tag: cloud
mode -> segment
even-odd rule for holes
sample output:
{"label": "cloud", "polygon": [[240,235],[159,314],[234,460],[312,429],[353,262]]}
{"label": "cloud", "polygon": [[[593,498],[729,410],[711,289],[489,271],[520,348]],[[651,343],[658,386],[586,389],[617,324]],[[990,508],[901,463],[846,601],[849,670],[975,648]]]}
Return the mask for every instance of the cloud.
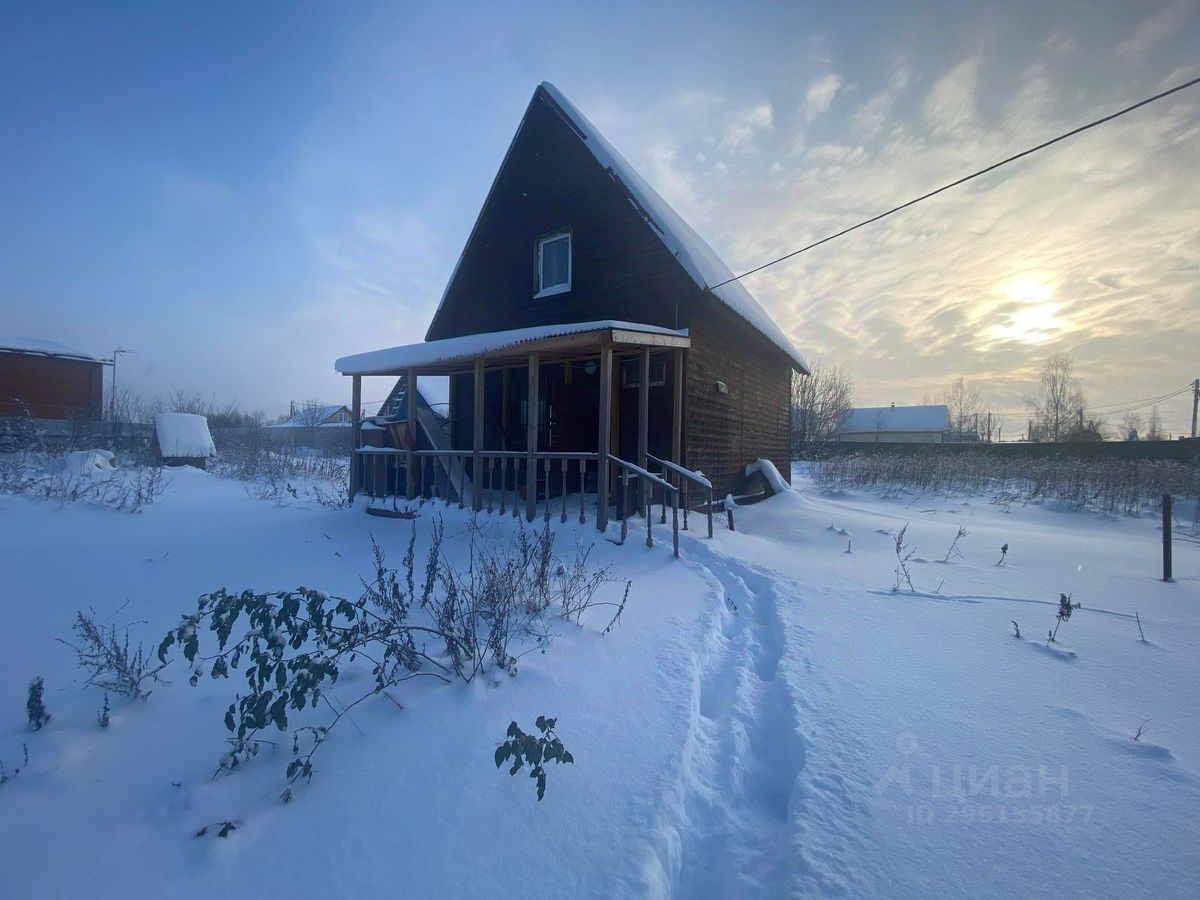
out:
{"label": "cloud", "polygon": [[770,130],[773,126],[773,113],[771,104],[764,100],[743,109],[728,124],[718,145],[720,149],[732,152],[753,152],[757,149],[754,140],[759,133]]}
{"label": "cloud", "polygon": [[[1200,98],[1182,97],[1175,103],[1156,105],[1145,117],[1122,119],[749,278],[746,284],[802,350],[843,364],[857,380],[861,402],[917,401],[961,374],[979,383],[992,405],[1013,413],[1009,426],[1015,431],[1046,355],[1061,349],[1073,352],[1089,398],[1095,403],[1156,394],[1194,377],[1189,368],[1200,327],[1200,239],[1196,235],[1190,176],[1200,165],[1200,140],[1190,139],[1200,113]],[[877,92],[841,121],[825,122],[830,138],[791,154],[785,145],[748,173],[732,168],[723,174],[691,153],[672,158],[673,176],[687,191],[680,210],[735,271],[744,270],[850,225],[994,160],[994,148],[1023,147],[1039,137],[1065,130],[1093,100],[1056,89],[1067,61],[1044,60],[988,87],[987,116],[980,114],[980,60],[971,56],[944,72],[919,101],[915,118],[897,114],[897,100],[922,80],[914,62],[901,63]],[[1169,429],[1186,427],[1184,412],[1162,409]],[[667,199],[676,203],[675,187],[660,186]]]}
{"label": "cloud", "polygon": [[912,65],[904,61],[897,66],[890,77],[886,88],[862,103],[855,109],[850,118],[851,125],[864,137],[869,140],[875,138],[883,131],[891,116],[896,101],[908,86],[912,78]]}
{"label": "cloud", "polygon": [[1128,60],[1139,60],[1145,57],[1155,44],[1177,31],[1190,13],[1189,3],[1184,0],[1178,0],[1143,20],[1128,38],[1117,45],[1116,50],[1118,55]]}
{"label": "cloud", "polygon": [[954,67],[935,83],[926,98],[923,108],[924,118],[935,136],[949,132],[961,132],[973,126],[976,118],[976,99],[978,88],[979,60],[970,57]]}
{"label": "cloud", "polygon": [[811,122],[828,112],[837,94],[844,87],[844,81],[839,75],[831,73],[819,77],[812,81],[806,91],[804,107],[804,118],[806,122]]}

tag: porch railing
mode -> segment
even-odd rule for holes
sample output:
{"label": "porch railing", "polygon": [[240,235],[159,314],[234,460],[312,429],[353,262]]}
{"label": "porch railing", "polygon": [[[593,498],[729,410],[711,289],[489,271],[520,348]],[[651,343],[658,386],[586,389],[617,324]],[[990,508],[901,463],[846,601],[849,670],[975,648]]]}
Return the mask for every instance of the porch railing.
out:
{"label": "porch railing", "polygon": [[[662,476],[665,480],[672,481],[682,496],[683,519],[682,530],[689,531],[688,514],[691,507],[690,498],[690,485],[695,485],[706,498],[705,507],[707,518],[708,538],[713,538],[713,485],[702,473],[684,468],[675,463],[647,454],[649,461],[662,468]],[[662,503],[662,514],[661,523],[666,524],[666,497],[665,492],[661,495]]]}
{"label": "porch railing", "polygon": [[[679,556],[678,488],[648,470],[630,462],[609,454],[608,458],[610,463],[616,465],[620,471],[621,533],[622,543],[627,538],[628,528],[628,508],[627,499],[628,483],[631,478],[638,479],[646,497],[650,497],[654,488],[658,487],[665,496],[669,493],[672,503],[673,552],[675,557]],[[646,547],[653,547],[652,525],[653,516],[647,503],[645,520],[646,524]]]}
{"label": "porch railing", "polygon": [[[358,453],[362,492],[371,497],[437,500],[492,513],[519,515],[523,505],[532,520],[538,503],[543,503],[543,519],[548,522],[557,506],[559,520],[566,523],[571,494],[578,493],[578,516],[581,523],[586,521],[586,497],[593,492],[599,454],[584,452],[538,452],[532,455],[522,451],[417,450],[411,451],[388,448],[359,448]],[[407,469],[410,459],[413,470],[411,496]]]}
{"label": "porch railing", "polygon": [[[578,518],[581,524],[587,520],[587,497],[595,495],[601,461],[598,452],[553,452],[441,450],[407,450],[391,448],[360,447],[354,452],[361,492],[375,499],[426,499],[492,513],[520,515],[523,507],[531,522],[540,503],[545,523],[555,514],[563,523],[574,510],[573,495],[578,494]],[[713,537],[712,485],[703,475],[666,460],[647,455],[650,462],[662,469],[661,475],[609,453],[605,462],[619,470],[619,513],[622,543],[627,539],[631,481],[637,483],[646,498],[646,544],[653,547],[653,499],[657,494],[662,505],[660,524],[666,525],[666,508],[670,504],[674,556],[679,557],[680,505],[683,500],[683,530],[687,530],[691,490],[699,490],[707,497],[708,537]]]}

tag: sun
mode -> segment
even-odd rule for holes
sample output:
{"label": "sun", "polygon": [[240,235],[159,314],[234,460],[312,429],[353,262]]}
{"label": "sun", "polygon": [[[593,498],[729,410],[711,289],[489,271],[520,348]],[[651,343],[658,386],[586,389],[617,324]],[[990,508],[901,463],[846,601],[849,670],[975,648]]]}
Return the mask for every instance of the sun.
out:
{"label": "sun", "polygon": [[[1063,332],[1071,329],[1071,322],[1057,315],[1063,304],[1051,302],[1055,288],[1052,280],[1037,274],[1022,274],[1011,279],[1002,285],[1002,293],[1008,301],[1006,311],[1001,313],[1002,321],[991,326],[990,335],[994,342],[1016,342],[1028,344],[1039,344],[1051,340]],[[1014,302],[1020,305],[1013,309]]]}

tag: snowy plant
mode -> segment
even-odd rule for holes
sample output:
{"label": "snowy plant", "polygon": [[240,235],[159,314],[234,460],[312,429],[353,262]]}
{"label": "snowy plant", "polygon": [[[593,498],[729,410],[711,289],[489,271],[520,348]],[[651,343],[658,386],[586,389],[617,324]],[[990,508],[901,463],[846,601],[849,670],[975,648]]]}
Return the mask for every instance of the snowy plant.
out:
{"label": "snowy plant", "polygon": [[1011,623],[1014,629],[1014,638],[1021,639],[1021,634],[1020,630],[1019,625],[1016,620],[1011,620]]}
{"label": "snowy plant", "polygon": [[958,546],[960,540],[969,534],[965,526],[959,526],[957,533],[945,556],[943,562],[948,563],[952,555],[961,558],[965,558]]}
{"label": "snowy plant", "polygon": [[[383,549],[373,541],[374,577],[363,581],[363,593],[354,601],[307,588],[269,592],[219,590],[200,597],[196,611],[183,617],[158,646],[158,660],[164,666],[176,644],[193,670],[192,685],[202,677],[229,678],[231,670],[244,669],[245,683],[223,715],[230,747],[221,758],[215,775],[234,772],[258,756],[263,730],[292,731],[292,757],[287,766],[284,802],[291,800],[295,783],[314,777],[313,759],[340,720],[355,706],[380,693],[392,700],[389,690],[417,676],[470,681],[491,665],[515,675],[519,655],[548,646],[550,618],[578,618],[594,606],[617,606],[606,632],[617,623],[629,592],[619,604],[596,600],[597,589],[610,580],[607,568],[588,568],[589,548],[578,547],[572,560],[560,561],[554,554],[550,529],[532,535],[522,527],[511,542],[488,541],[478,525],[468,531],[469,561],[460,569],[442,555],[440,522],[428,552],[426,583],[417,594],[415,537],[410,538],[401,571],[388,568]],[[348,666],[369,664],[372,680],[371,689],[347,703],[330,704],[326,696]],[[332,715],[325,722],[297,724],[298,716],[324,703]]]}
{"label": "snowy plant", "polygon": [[105,625],[96,621],[96,611],[90,610],[86,613],[77,610],[76,620],[73,626],[74,640],[57,639],[76,652],[78,664],[87,674],[86,684],[132,699],[146,700],[150,694],[149,685],[155,681],[163,665],[154,666],[141,644],[131,647],[128,627],[121,635],[114,624]]}
{"label": "snowy plant", "polygon": [[1133,741],[1140,741],[1141,736],[1145,733],[1150,720],[1148,719],[1140,723],[1136,730],[1135,734],[1133,736]]}
{"label": "snowy plant", "polygon": [[892,588],[893,592],[899,591],[902,584],[907,584],[910,591],[915,591],[911,578],[911,573],[908,567],[909,562],[915,553],[915,549],[905,541],[908,523],[894,536],[894,549],[897,562],[895,570],[895,581]]}
{"label": "snowy plant", "polygon": [[1001,554],[996,566],[1004,566],[1006,563],[1006,558],[1009,548],[1007,541],[1001,548]]}
{"label": "snowy plant", "polygon": [[97,716],[98,723],[101,729],[107,729],[110,724],[110,708],[108,695],[105,691],[103,701],[103,705]]}
{"label": "snowy plant", "polygon": [[1056,624],[1053,630],[1048,632],[1048,643],[1056,640],[1057,632],[1062,623],[1070,619],[1072,612],[1080,607],[1081,603],[1072,603],[1071,599],[1071,595],[1060,593],[1059,605],[1056,614]]}
{"label": "snowy plant", "polygon": [[555,733],[556,719],[538,715],[535,724],[541,736],[526,734],[513,720],[507,729],[507,738],[495,751],[494,759],[497,769],[512,759],[509,775],[515,775],[526,763],[531,767],[529,777],[536,780],[538,802],[543,799],[546,786],[546,775],[544,764],[552,760],[557,764],[574,764],[574,758]]}
{"label": "snowy plant", "polygon": [[44,690],[44,680],[42,676],[37,676],[31,682],[28,689],[26,708],[28,722],[32,730],[36,731],[41,729],[52,719],[46,708],[43,700]]}

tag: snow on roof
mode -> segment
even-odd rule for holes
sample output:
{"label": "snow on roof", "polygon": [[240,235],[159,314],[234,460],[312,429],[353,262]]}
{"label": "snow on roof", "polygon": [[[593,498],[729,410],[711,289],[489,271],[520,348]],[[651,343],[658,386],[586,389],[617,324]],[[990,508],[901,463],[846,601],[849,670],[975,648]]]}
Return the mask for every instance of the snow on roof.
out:
{"label": "snow on roof", "polygon": [[496,352],[541,339],[608,329],[619,329],[642,333],[687,337],[688,331],[613,320],[540,326],[469,335],[378,350],[340,358],[335,363],[335,370],[342,375],[381,375],[394,374],[408,368],[428,366],[468,359],[479,355]]}
{"label": "snow on roof", "polygon": [[189,458],[214,456],[216,452],[205,416],[185,413],[157,413],[155,417],[155,431],[161,455],[165,458]]}
{"label": "snow on roof", "polygon": [[101,362],[98,357],[85,351],[69,347],[54,341],[29,338],[0,336],[0,352],[9,352]]}
{"label": "snow on roof", "polygon": [[[561,92],[548,81],[540,85],[581,134],[585,145],[601,165],[612,173],[628,190],[639,212],[700,288],[707,289],[733,278],[733,274],[715,252],[685,220],[655,191]],[[804,358],[739,280],[709,291],[784,351],[794,363],[807,372],[808,366]]]}
{"label": "snow on roof", "polygon": [[847,413],[838,429],[839,434],[889,432],[941,432],[949,430],[950,426],[948,406],[943,405],[920,405],[914,406],[865,407],[852,409]]}

